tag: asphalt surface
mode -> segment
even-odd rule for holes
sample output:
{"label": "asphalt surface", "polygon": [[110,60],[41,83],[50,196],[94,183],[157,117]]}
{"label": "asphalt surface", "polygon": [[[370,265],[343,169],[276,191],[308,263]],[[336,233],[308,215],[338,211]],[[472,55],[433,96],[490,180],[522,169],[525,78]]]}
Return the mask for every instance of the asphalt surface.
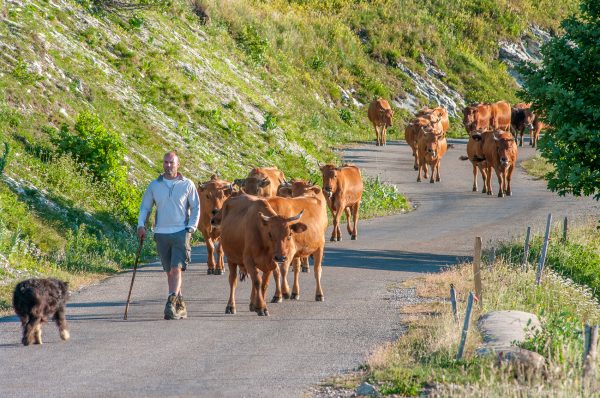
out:
{"label": "asphalt surface", "polygon": [[[418,208],[411,213],[359,222],[359,240],[327,243],[322,279],[325,302],[314,302],[315,286],[313,273],[301,275],[300,301],[269,304],[270,317],[260,317],[248,311],[250,282],[239,282],[237,292],[237,315],[224,315],[229,290],[227,276],[207,276],[204,247],[194,248],[193,262],[184,277],[184,295],[188,304],[189,319],[169,322],[162,319],[166,295],[166,279],[159,264],[150,264],[138,270],[128,320],[123,321],[123,311],[131,277],[130,271],[73,294],[67,310],[72,340],[62,343],[53,324],[43,326],[44,345],[24,347],[20,345],[20,325],[16,317],[0,318],[0,397],[299,397],[310,386],[328,377],[357,367],[378,345],[396,339],[402,332],[398,282],[470,258],[475,236],[482,236],[485,245],[523,233],[529,224],[538,232],[542,231],[548,212],[558,219],[568,215],[571,222],[600,215],[598,203],[588,198],[559,197],[547,191],[543,182],[532,179],[519,168],[513,178],[513,197],[500,198],[471,192],[471,164],[457,159],[466,152],[464,142],[457,141],[442,160],[441,183],[417,182],[409,149],[404,143],[390,142],[386,148],[364,145],[345,150],[346,159],[360,166],[364,173],[394,183]],[[520,152],[520,159],[531,156],[534,152],[528,147]],[[272,296],[275,287],[270,283],[268,297]]]}

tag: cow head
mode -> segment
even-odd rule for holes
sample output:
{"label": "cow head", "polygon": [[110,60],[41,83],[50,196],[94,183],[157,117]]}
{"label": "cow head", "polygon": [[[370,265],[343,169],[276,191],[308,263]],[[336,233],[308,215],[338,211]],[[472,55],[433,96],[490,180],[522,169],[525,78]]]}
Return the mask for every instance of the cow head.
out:
{"label": "cow head", "polygon": [[322,191],[322,189],[312,181],[298,180],[292,180],[289,186],[289,191],[290,197],[295,197],[314,196],[319,195]]}
{"label": "cow head", "polygon": [[382,120],[385,124],[388,127],[392,126],[392,122],[393,116],[394,113],[392,109],[388,108],[381,108],[379,109],[380,115],[380,120]]}
{"label": "cow head", "polygon": [[338,176],[340,169],[335,166],[336,165],[330,164],[325,165],[320,167],[321,172],[323,177],[323,192],[327,198],[331,198],[337,190],[338,186]]}
{"label": "cow head", "polygon": [[437,159],[439,152],[439,141],[444,138],[442,134],[438,134],[433,132],[430,130],[424,134],[424,138],[426,145],[426,154],[432,159]]}
{"label": "cow head", "polygon": [[198,186],[198,190],[200,201],[201,209],[206,212],[210,212],[211,215],[215,215],[222,207],[224,201],[232,195],[233,191],[233,184],[211,177],[211,180]]}
{"label": "cow head", "polygon": [[514,156],[514,152],[516,151],[516,145],[515,140],[512,134],[504,132],[498,133],[500,134],[494,133],[492,136],[495,142],[497,152],[500,165],[501,168],[505,168],[509,167],[512,160]]}
{"label": "cow head", "polygon": [[260,177],[248,177],[244,179],[234,180],[240,187],[243,192],[247,194],[252,195],[259,196],[261,193],[263,188],[270,184],[270,180],[266,177],[258,176]]}
{"label": "cow head", "polygon": [[522,131],[525,129],[529,129],[531,132],[534,128],[533,124],[535,119],[535,114],[528,108],[523,108],[513,107],[511,114],[511,123],[517,131]]}
{"label": "cow head", "polygon": [[266,215],[262,212],[258,212],[259,218],[258,222],[262,237],[264,243],[270,245],[273,250],[273,261],[280,263],[284,262],[293,255],[294,243],[292,238],[292,234],[304,232],[307,228],[307,225],[296,221],[302,217],[304,211],[292,217],[283,217],[276,214],[270,215]]}

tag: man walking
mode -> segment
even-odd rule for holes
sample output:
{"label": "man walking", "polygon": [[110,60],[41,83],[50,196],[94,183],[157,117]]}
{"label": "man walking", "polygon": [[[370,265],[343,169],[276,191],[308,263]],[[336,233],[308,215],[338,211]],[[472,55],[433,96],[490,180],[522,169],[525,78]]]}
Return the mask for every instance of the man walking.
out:
{"label": "man walking", "polygon": [[156,203],[156,212],[154,232],[154,237],[163,268],[167,274],[169,293],[164,312],[164,319],[181,319],[187,317],[187,309],[181,293],[182,275],[190,261],[191,248],[190,243],[191,234],[195,231],[199,220],[199,197],[194,183],[178,173],[179,159],[175,150],[165,154],[163,160],[164,173],[150,183],[144,194],[140,208],[138,219],[138,238],[145,238],[146,232],[144,223]]}

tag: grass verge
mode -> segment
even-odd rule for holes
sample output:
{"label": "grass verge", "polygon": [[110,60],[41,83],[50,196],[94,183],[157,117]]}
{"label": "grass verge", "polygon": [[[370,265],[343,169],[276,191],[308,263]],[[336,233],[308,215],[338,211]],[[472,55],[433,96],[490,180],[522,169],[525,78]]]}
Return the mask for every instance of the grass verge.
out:
{"label": "grass verge", "polygon": [[521,165],[526,172],[531,175],[537,179],[543,179],[547,174],[553,170],[553,167],[546,159],[542,158],[540,154],[536,152],[536,155],[530,159],[521,162]]}
{"label": "grass verge", "polygon": [[[600,233],[591,225],[574,230],[568,244],[560,250],[551,248],[552,255],[548,257],[548,269],[539,287],[535,286],[535,272],[521,267],[521,260],[515,244],[507,244],[498,251],[496,263],[482,269],[483,289],[483,309],[475,305],[463,360],[455,360],[463,322],[456,323],[453,319],[448,299],[450,283],[454,285],[458,293],[459,314],[464,314],[468,292],[474,289],[472,264],[463,264],[438,273],[415,279],[394,288],[415,288],[420,303],[401,307],[405,320],[406,333],[397,341],[381,348],[370,356],[359,379],[354,373],[349,379],[334,382],[338,388],[354,388],[363,381],[374,384],[382,395],[407,396],[418,396],[424,393],[434,397],[502,397],[545,396],[554,397],[595,396],[582,388],[583,325],[587,322],[597,325],[600,321],[600,307],[594,290],[561,274],[564,264],[571,264],[570,268],[587,269],[591,259],[596,265],[600,258],[598,243]],[[520,310],[537,314],[542,323],[542,330],[524,343],[522,347],[538,352],[546,358],[547,371],[543,374],[525,376],[509,367],[496,367],[492,358],[477,357],[475,351],[481,340],[474,324],[481,314],[495,310]],[[584,247],[589,256],[577,257]]]}

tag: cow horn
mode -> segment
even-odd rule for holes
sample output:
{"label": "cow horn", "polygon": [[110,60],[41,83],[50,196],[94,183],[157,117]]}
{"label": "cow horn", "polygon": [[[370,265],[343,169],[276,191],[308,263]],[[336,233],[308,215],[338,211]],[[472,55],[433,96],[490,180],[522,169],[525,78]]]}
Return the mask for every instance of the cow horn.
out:
{"label": "cow horn", "polygon": [[291,217],[286,220],[288,222],[295,221],[301,218],[304,212],[304,210],[303,210],[295,216]]}
{"label": "cow horn", "polygon": [[246,179],[235,179],[233,183],[233,185],[238,185],[236,186],[242,187],[245,180]]}
{"label": "cow horn", "polygon": [[261,217],[263,221],[268,222],[273,217],[271,216],[266,216],[261,212],[258,213],[260,217]]}

